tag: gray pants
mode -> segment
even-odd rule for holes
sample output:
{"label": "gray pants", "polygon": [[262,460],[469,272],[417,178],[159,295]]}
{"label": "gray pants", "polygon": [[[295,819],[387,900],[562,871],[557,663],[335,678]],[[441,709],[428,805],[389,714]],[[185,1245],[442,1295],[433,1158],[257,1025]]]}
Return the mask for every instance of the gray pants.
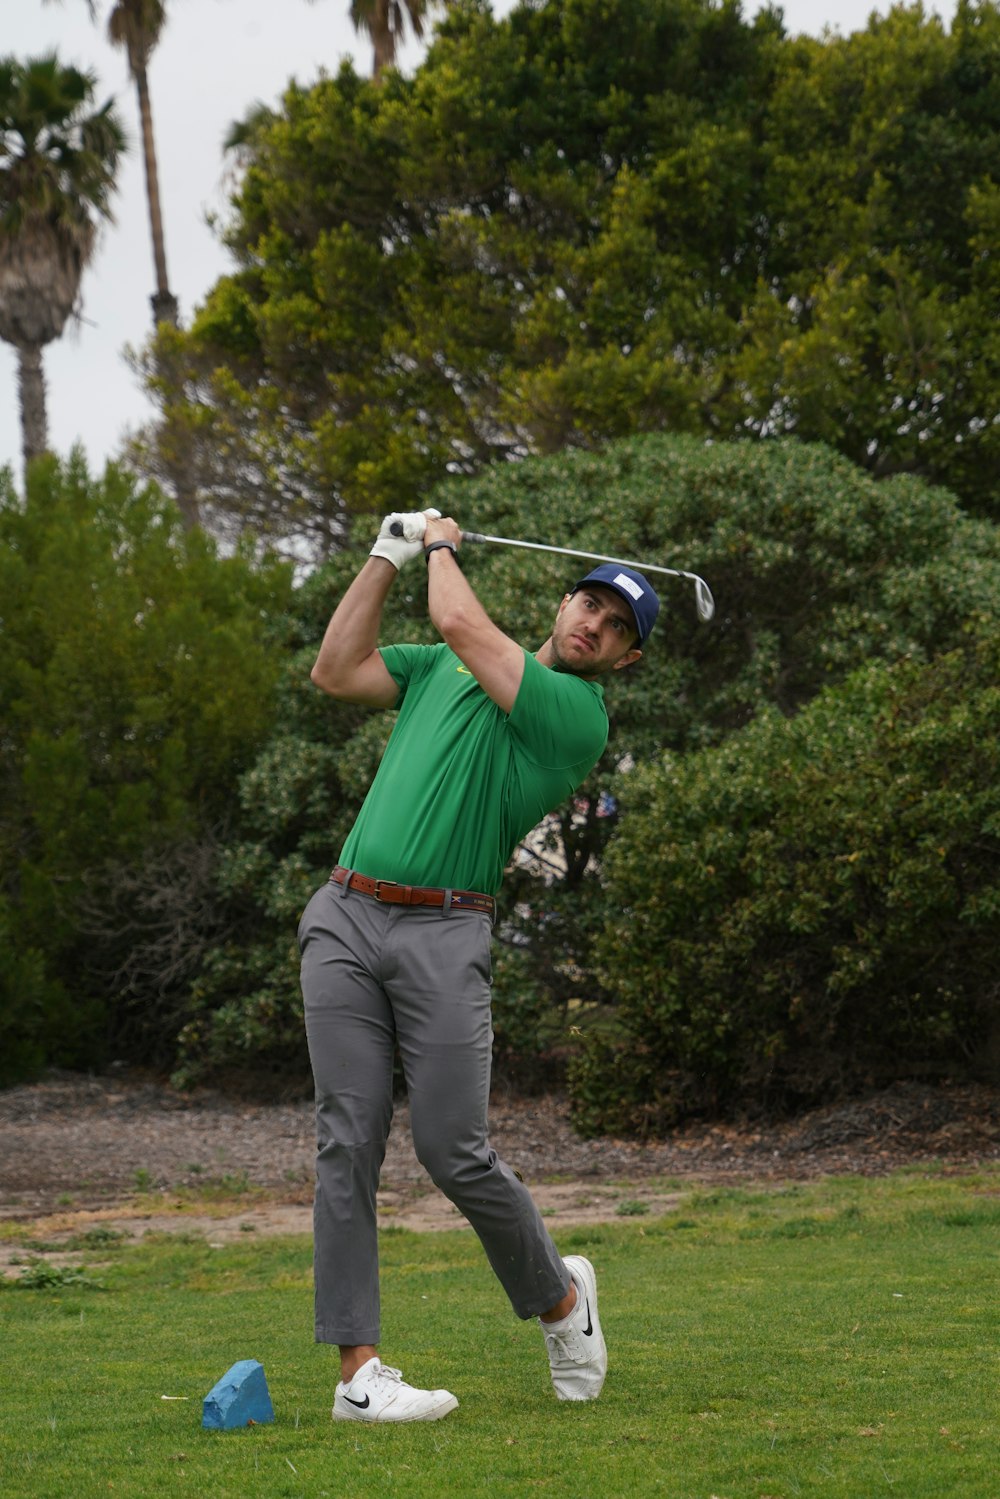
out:
{"label": "gray pants", "polygon": [[487,1117],[492,1045],[490,919],[482,912],[387,905],[330,883],[315,892],[299,926],[306,1028],[315,1086],[318,1148],[314,1225],[316,1341],[343,1345],[376,1345],[380,1340],[376,1192],[391,1121],[394,1044],[398,1042],[410,1104],[412,1134],[417,1157],[435,1183],[471,1223],[516,1313],[524,1320],[549,1309],[567,1293],[570,1279],[528,1190],[489,1146]]}

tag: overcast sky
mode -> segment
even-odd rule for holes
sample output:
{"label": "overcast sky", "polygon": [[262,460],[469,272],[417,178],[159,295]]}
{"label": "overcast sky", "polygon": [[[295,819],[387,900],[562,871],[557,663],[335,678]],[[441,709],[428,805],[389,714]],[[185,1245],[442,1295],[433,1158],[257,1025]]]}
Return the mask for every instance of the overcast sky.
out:
{"label": "overcast sky", "polygon": [[[352,56],[359,71],[370,72],[370,44],[357,36],[348,18],[349,0],[170,0],[166,30],[149,68],[170,285],[185,321],[229,264],[207,221],[225,205],[223,139],[228,127],[257,101],[276,105],[289,78],[307,85],[323,70],[335,74],[343,57]],[[154,281],[135,97],[122,54],[106,44],[103,28],[89,22],[86,1],[0,0],[3,11],[0,50],[22,61],[55,49],[62,63],[90,68],[99,76],[98,101],[115,94],[132,147],[121,170],[115,225],[105,229],[95,260],[83,280],[82,323],[45,349],[50,444],[61,455],[81,441],[94,470],[118,450],[123,434],[150,416],[149,404],[121,356],[125,345],[141,346],[151,330],[150,296]],[[888,13],[889,0],[787,0],[783,7],[787,32],[820,35],[826,26],[846,35],[864,27],[871,12]],[[11,463],[19,484],[21,444],[14,350],[0,342],[0,464]],[[925,7],[950,25],[956,6],[953,0],[928,0]],[[411,42],[401,60],[407,72],[418,64],[423,48]],[[496,15],[508,14],[514,0],[493,0]],[[757,0],[744,0],[744,15],[751,19],[761,7]],[[99,11],[106,17],[111,0],[99,0]]]}

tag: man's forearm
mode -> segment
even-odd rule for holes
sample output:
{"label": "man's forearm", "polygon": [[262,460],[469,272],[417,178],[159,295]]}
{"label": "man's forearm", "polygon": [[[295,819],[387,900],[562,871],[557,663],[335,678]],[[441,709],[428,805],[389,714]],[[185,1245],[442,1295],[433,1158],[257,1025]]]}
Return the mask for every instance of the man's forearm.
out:
{"label": "man's forearm", "polygon": [[462,643],[461,637],[470,631],[496,628],[472,589],[451,552],[443,548],[430,553],[427,559],[428,583],[428,611],[431,621],[444,640],[455,648]]}
{"label": "man's forearm", "polygon": [[383,608],[397,571],[390,562],[378,557],[370,557],[338,604],[327,627],[311,675],[314,684],[336,697],[378,705],[395,700],[395,687],[377,651]]}
{"label": "man's forearm", "polygon": [[[486,692],[506,712],[510,712],[516,699],[524,671],[524,653],[518,644],[500,630],[487,613],[458,566],[456,556],[442,547],[428,554],[428,609],[431,620],[443,639],[475,677]],[[444,522],[437,522],[435,530],[443,530]]]}

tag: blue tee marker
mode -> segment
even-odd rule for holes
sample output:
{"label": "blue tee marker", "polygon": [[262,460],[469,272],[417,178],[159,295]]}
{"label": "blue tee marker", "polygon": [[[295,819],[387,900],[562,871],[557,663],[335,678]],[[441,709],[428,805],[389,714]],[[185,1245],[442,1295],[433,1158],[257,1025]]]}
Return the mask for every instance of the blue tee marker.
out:
{"label": "blue tee marker", "polygon": [[275,1417],[262,1364],[256,1360],[241,1360],[234,1364],[220,1379],[204,1399],[202,1424],[205,1428],[219,1430],[233,1430],[253,1424],[273,1423]]}

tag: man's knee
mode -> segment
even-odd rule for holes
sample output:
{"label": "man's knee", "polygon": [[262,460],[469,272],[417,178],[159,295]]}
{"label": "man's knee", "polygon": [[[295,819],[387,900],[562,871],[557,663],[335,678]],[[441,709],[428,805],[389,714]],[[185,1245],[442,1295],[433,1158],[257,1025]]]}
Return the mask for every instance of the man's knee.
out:
{"label": "man's knee", "polygon": [[478,1146],[463,1145],[453,1139],[433,1137],[414,1141],[417,1158],[436,1186],[451,1199],[479,1183],[493,1171],[496,1155],[485,1142]]}
{"label": "man's knee", "polygon": [[321,1175],[327,1172],[346,1173],[348,1177],[356,1175],[361,1179],[373,1173],[377,1176],[384,1159],[392,1117],[392,1108],[375,1107],[346,1110],[342,1108],[324,1108],[321,1101],[317,1109],[317,1169]]}

